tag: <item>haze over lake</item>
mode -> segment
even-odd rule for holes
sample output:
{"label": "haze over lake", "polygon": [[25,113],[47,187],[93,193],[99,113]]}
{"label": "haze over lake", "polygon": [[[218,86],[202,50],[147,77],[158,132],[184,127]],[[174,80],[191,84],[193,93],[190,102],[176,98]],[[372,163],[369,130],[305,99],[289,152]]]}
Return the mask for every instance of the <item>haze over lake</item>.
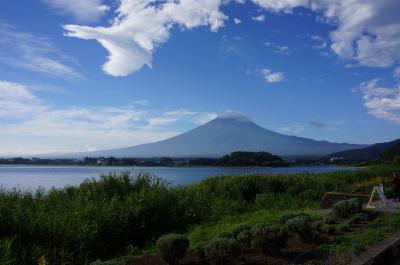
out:
{"label": "haze over lake", "polygon": [[329,172],[341,170],[349,170],[349,168],[329,167],[298,167],[276,168],[241,168],[189,167],[185,168],[179,167],[105,167],[83,166],[18,166],[11,165],[7,166],[0,166],[0,185],[4,188],[8,190],[15,188],[23,190],[35,190],[40,187],[47,190],[53,187],[58,188],[74,185],[78,185],[88,178],[93,178],[98,179],[102,175],[110,173],[118,173],[124,171],[128,171],[134,174],[145,172],[153,174],[166,180],[172,185],[185,185],[195,183],[207,177],[212,176],[227,174],[264,173],[296,173],[305,172],[314,173]]}

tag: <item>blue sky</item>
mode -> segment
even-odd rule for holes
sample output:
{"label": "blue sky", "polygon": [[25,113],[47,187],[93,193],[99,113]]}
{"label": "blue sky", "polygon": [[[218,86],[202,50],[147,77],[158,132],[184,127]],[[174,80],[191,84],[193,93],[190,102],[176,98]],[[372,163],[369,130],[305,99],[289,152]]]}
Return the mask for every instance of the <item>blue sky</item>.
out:
{"label": "blue sky", "polygon": [[248,115],[261,126],[281,133],[337,142],[370,143],[392,140],[400,136],[400,2],[393,0],[372,1],[356,0],[250,0],[246,1],[196,0],[164,1],[132,0],[92,0],[82,1],[60,0],[19,0],[0,2],[0,155],[12,155],[96,150],[134,145],[167,138],[195,127],[226,111],[237,111]]}

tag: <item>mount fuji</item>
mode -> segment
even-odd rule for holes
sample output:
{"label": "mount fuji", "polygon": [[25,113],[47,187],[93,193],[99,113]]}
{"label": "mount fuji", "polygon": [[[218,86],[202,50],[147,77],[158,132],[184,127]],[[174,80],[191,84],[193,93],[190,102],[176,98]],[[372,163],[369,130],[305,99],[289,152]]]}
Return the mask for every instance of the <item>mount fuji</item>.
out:
{"label": "mount fuji", "polygon": [[239,113],[234,112],[230,112],[220,115],[215,119],[189,131],[171,138],[153,143],[143,144],[131,147],[110,150],[81,153],[77,156],[93,156],[136,157],[146,158],[151,157],[220,157],[235,151],[265,151],[274,154],[284,156],[296,156],[313,155],[320,156],[351,149],[363,148],[366,145],[359,145],[344,143],[334,143],[326,141],[318,141],[306,138],[281,134],[261,127],[254,123],[249,117]]}

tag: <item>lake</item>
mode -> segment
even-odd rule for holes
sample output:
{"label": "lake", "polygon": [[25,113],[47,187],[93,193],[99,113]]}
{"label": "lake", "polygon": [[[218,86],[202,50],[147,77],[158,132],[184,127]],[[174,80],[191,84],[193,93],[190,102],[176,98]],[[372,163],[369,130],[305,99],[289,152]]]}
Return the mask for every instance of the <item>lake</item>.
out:
{"label": "lake", "polygon": [[8,190],[15,188],[23,190],[35,190],[40,187],[47,190],[53,187],[60,188],[67,186],[78,185],[88,178],[94,178],[98,179],[102,175],[110,173],[128,171],[134,174],[142,172],[148,172],[166,180],[173,185],[183,185],[195,183],[209,176],[229,174],[258,173],[297,173],[306,172],[313,173],[330,172],[342,170],[352,170],[348,168],[328,167],[299,167],[277,168],[224,168],[202,167],[188,167],[184,168],[180,167],[110,167],[80,166],[25,166],[5,165],[0,167],[0,186]]}

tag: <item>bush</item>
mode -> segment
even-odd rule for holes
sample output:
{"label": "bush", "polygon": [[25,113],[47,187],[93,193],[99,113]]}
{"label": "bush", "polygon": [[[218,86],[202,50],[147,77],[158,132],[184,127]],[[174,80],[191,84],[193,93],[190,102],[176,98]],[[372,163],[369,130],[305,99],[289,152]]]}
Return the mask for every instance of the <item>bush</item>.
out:
{"label": "bush", "polygon": [[334,224],[336,221],[337,217],[335,213],[333,212],[331,212],[331,213],[322,219],[322,223],[325,224]]}
{"label": "bush", "polygon": [[238,246],[237,241],[233,239],[223,238],[214,239],[206,242],[201,243],[197,246],[197,250],[201,258],[206,264],[213,265],[227,265],[232,264],[232,262],[239,254],[239,250]]}
{"label": "bush", "polygon": [[335,228],[334,226],[329,224],[324,224],[326,225],[322,225],[320,229],[321,232],[327,234],[333,234],[335,232]]}
{"label": "bush", "polygon": [[228,237],[232,238],[237,239],[238,235],[244,231],[250,231],[252,229],[251,225],[245,224],[240,224],[231,229],[233,230],[231,230],[228,234],[229,235]]}
{"label": "bush", "polygon": [[303,212],[287,212],[283,214],[282,214],[280,218],[280,223],[285,224],[286,224],[286,222],[290,219],[301,216],[305,216],[305,217],[309,218],[309,215],[307,213]]}
{"label": "bush", "polygon": [[185,255],[189,246],[189,242],[186,236],[178,234],[169,234],[161,237],[157,240],[156,245],[157,250],[158,254],[163,261],[170,265],[175,265],[179,263],[179,262]]}
{"label": "bush", "polygon": [[288,233],[286,226],[282,226],[263,224],[255,226],[252,230],[252,235],[253,237],[252,244],[254,247],[259,249],[266,253],[277,250],[284,246],[285,246]]}
{"label": "bush", "polygon": [[310,218],[309,217],[304,215],[301,215],[287,220],[286,224],[290,232],[296,233],[301,237],[304,239],[309,238],[313,238],[315,235],[313,230],[309,223],[310,222]]}
{"label": "bush", "polygon": [[91,265],[123,265],[124,263],[120,261],[111,260],[109,261],[96,261],[89,264]]}
{"label": "bush", "polygon": [[365,215],[363,213],[359,213],[351,217],[348,221],[350,224],[357,223],[361,222],[361,221],[365,220]]}
{"label": "bush", "polygon": [[350,224],[347,220],[346,222],[344,222],[338,225],[338,229],[340,233],[342,233],[350,230]]}
{"label": "bush", "polygon": [[384,192],[386,197],[389,198],[393,198],[394,196],[394,194],[393,187],[388,186],[390,187],[385,187],[385,188]]}
{"label": "bush", "polygon": [[244,230],[238,234],[237,238],[236,238],[241,248],[243,249],[247,248],[251,246],[251,242],[252,242],[253,235],[251,230]]}
{"label": "bush", "polygon": [[333,212],[338,216],[343,217],[347,217],[353,214],[354,214],[358,213],[362,211],[362,206],[359,199],[355,198],[354,199],[344,200],[338,202],[333,205]]}

